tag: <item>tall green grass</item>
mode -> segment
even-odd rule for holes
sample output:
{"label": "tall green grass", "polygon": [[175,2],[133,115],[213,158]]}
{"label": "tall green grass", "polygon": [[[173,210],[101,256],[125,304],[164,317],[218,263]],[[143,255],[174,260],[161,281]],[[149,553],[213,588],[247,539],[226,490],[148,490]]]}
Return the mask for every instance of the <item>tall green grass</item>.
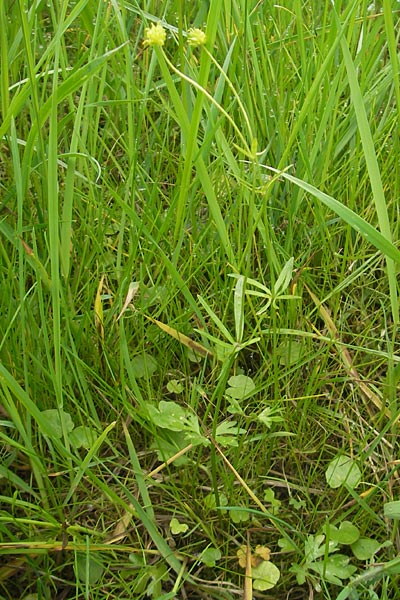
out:
{"label": "tall green grass", "polygon": [[[292,594],[296,597],[345,598],[356,590],[360,598],[397,598],[397,522],[383,517],[384,504],[397,498],[399,348],[398,343],[399,101],[398,2],[287,2],[283,5],[245,0],[187,3],[182,0],[108,3],[87,0],[57,4],[0,3],[1,110],[0,131],[1,272],[0,355],[2,461],[0,465],[0,597],[5,598],[233,598],[250,592],[236,554],[241,545],[268,546],[281,573],[277,587],[261,597]],[[382,546],[372,560],[351,559],[358,572],[336,586],[325,572],[308,571],[303,586],[291,566],[305,564],[304,542],[322,531],[327,521],[338,527],[347,520]],[[352,457],[363,471],[360,486],[330,489],[324,473],[338,451]],[[192,428],[190,436],[162,425],[161,401],[178,404]],[[168,34],[164,47],[144,47],[145,28],[160,21]],[[255,388],[234,402],[229,392],[234,374],[252,378]],[[191,26],[207,31],[205,47],[189,47],[186,37]],[[282,288],[282,271],[293,256],[293,271]],[[188,529],[178,534],[171,523],[173,516]],[[281,288],[268,310],[262,311],[269,296]],[[375,560],[381,570],[370,575],[367,568]]]}

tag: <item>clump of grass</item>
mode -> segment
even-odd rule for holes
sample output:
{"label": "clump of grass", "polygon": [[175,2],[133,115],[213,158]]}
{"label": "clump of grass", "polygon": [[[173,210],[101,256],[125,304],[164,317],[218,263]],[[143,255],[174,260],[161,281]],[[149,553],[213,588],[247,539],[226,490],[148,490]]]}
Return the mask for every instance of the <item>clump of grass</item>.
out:
{"label": "clump of grass", "polygon": [[392,598],[398,572],[398,360],[398,239],[399,151],[398,118],[400,94],[396,45],[398,6],[385,0],[382,8],[365,2],[315,6],[294,0],[283,6],[245,2],[221,3],[148,2],[145,7],[89,1],[68,5],[1,6],[1,270],[0,353],[2,461],[0,467],[0,595],[5,598],[220,598],[251,597]]}

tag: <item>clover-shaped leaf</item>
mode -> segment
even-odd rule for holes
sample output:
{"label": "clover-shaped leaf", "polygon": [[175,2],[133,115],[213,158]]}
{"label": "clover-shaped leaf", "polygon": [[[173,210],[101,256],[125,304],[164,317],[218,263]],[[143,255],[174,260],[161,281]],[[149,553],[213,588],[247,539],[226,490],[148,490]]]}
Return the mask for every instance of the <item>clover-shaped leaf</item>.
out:
{"label": "clover-shaped leaf", "polygon": [[232,521],[236,524],[249,521],[250,517],[250,515],[248,511],[244,509],[234,509],[229,511],[229,515]]}

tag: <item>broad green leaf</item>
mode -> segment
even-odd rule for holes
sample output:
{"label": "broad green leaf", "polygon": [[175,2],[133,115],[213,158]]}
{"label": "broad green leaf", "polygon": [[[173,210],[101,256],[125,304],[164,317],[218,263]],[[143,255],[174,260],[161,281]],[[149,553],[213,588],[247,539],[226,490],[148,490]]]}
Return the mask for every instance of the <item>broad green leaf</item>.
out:
{"label": "broad green leaf", "polygon": [[235,398],[241,400],[253,392],[256,387],[253,380],[249,377],[242,374],[241,375],[233,376],[228,380],[229,387],[227,388],[225,393],[230,397]]}
{"label": "broad green leaf", "polygon": [[250,517],[250,513],[246,510],[238,509],[234,509],[229,511],[229,513],[230,517],[233,522],[233,523],[237,524],[249,521]]}
{"label": "broad green leaf", "polygon": [[149,419],[158,427],[177,433],[184,433],[184,438],[178,441],[183,444],[181,449],[190,444],[196,445],[201,444],[208,445],[209,441],[200,431],[198,417],[194,414],[184,409],[178,404],[172,401],[160,401],[158,408],[149,404],[147,408],[147,412]]}
{"label": "broad green leaf", "polygon": [[295,510],[299,510],[302,508],[306,508],[307,504],[305,500],[296,498],[293,496],[292,495],[289,499],[289,504],[295,508]]}
{"label": "broad green leaf", "polygon": [[359,468],[353,459],[346,455],[337,455],[329,464],[326,471],[326,478],[328,485],[332,488],[337,488],[344,484],[352,488],[356,487],[361,479],[361,473]]}
{"label": "broad green leaf", "polygon": [[161,596],[163,591],[163,587],[162,583],[169,579],[169,575],[167,567],[164,563],[159,562],[152,566],[149,570],[151,577],[151,581],[148,583],[146,591],[146,597],[150,597],[154,600],[158,600]]}
{"label": "broad green leaf", "polygon": [[87,555],[82,553],[78,553],[76,559],[75,567],[76,569],[76,573],[80,581],[87,584],[92,585],[96,584],[102,576],[104,571],[104,567],[100,558],[93,554]]}
{"label": "broad green leaf", "polygon": [[97,437],[96,433],[93,430],[86,426],[79,426],[72,431],[69,436],[70,442],[73,447],[77,448],[81,448],[89,449],[93,444]]}
{"label": "broad green leaf", "polygon": [[222,556],[221,552],[218,548],[210,547],[205,549],[202,553],[200,557],[201,562],[205,564],[209,567],[214,567],[216,563],[216,562],[220,560]]}
{"label": "broad green leaf", "polygon": [[296,563],[289,568],[289,572],[295,574],[297,582],[299,585],[303,585],[305,583],[308,572],[306,568]]}
{"label": "broad green leaf", "polygon": [[156,361],[153,357],[146,353],[143,353],[142,355],[134,357],[131,362],[132,370],[136,378],[146,378],[153,374],[157,370],[158,366]]}
{"label": "broad green leaf", "polygon": [[152,421],[156,426],[178,432],[184,430],[185,426],[187,413],[180,405],[172,401],[159,401],[158,409],[150,404],[147,408],[148,413]]}
{"label": "broad green leaf", "polygon": [[[160,432],[160,435],[157,435],[150,447],[156,449],[157,453],[157,457],[160,462],[164,462],[174,456],[186,447],[188,443],[184,432],[166,432],[168,440],[164,436],[164,432]],[[186,454],[184,454],[178,458],[174,460],[173,464],[176,468],[185,465],[190,461]]]}
{"label": "broad green leaf", "polygon": [[58,409],[49,409],[42,412],[42,417],[47,420],[48,426],[52,432],[54,437],[59,438],[63,437],[63,432],[61,420],[61,414],[62,412],[62,417],[65,424],[66,430],[67,433],[71,433],[74,428],[74,424],[70,415],[70,414]]}
{"label": "broad green leaf", "polygon": [[260,564],[252,569],[253,587],[256,590],[261,591],[265,591],[274,587],[277,583],[280,577],[280,571],[276,565],[269,561],[262,561]]}
{"label": "broad green leaf", "polygon": [[357,567],[349,564],[349,557],[341,554],[336,554],[329,556],[326,560],[322,560],[308,564],[309,568],[315,571],[324,579],[329,582],[337,585],[341,585],[343,579],[347,579],[352,576],[357,569]]}
{"label": "broad green leaf", "polygon": [[228,505],[228,500],[227,496],[223,493],[219,494],[219,506],[217,507],[216,501],[215,494],[211,493],[207,494],[204,498],[204,505],[206,509],[211,510],[216,510],[217,508],[222,511],[223,507],[224,507]]}
{"label": "broad green leaf", "polygon": [[315,536],[311,535],[308,536],[304,544],[304,553],[306,562],[309,563],[322,556],[324,556],[325,552],[325,535],[320,534]]}
{"label": "broad green leaf", "polygon": [[271,513],[273,514],[277,514],[282,503],[279,499],[275,498],[275,493],[273,489],[269,488],[267,488],[264,493],[264,502],[270,505]]}
{"label": "broad green leaf", "polygon": [[245,413],[243,409],[241,408],[240,403],[237,399],[231,397],[229,401],[230,402],[228,408],[227,406],[227,411],[231,414],[235,414],[244,415]]}
{"label": "broad green leaf", "polygon": [[184,533],[188,531],[189,527],[186,523],[180,523],[178,519],[174,517],[170,520],[170,525],[169,525],[172,535],[178,535],[182,533]]}
{"label": "broad green leaf", "polygon": [[291,366],[297,363],[301,359],[303,352],[304,346],[301,342],[293,341],[289,342],[285,341],[278,346],[276,350],[276,354],[279,358],[279,364],[286,366]]}
{"label": "broad green leaf", "polygon": [[178,394],[182,393],[183,389],[184,389],[182,383],[175,379],[171,379],[167,384],[167,388],[168,392],[176,394]]}
{"label": "broad green leaf", "polygon": [[360,537],[355,543],[351,545],[351,548],[355,557],[359,560],[363,561],[370,560],[374,555],[382,546],[374,539],[369,538],[365,537]]}
{"label": "broad green leaf", "polygon": [[146,566],[146,560],[143,552],[143,555],[140,551],[136,553],[130,553],[128,556],[129,561],[133,566],[138,567],[142,567]]}
{"label": "broad green leaf", "polygon": [[338,528],[332,525],[328,524],[325,528],[326,533],[328,538],[340,544],[345,545],[350,545],[355,543],[359,539],[360,535],[358,528],[348,521],[343,521]]}
{"label": "broad green leaf", "polygon": [[286,538],[279,538],[278,543],[279,548],[280,546],[281,551],[287,553],[296,551],[297,549],[296,545],[290,540]]}
{"label": "broad green leaf", "polygon": [[396,519],[400,519],[400,501],[392,501],[384,504],[384,514],[385,518]]}

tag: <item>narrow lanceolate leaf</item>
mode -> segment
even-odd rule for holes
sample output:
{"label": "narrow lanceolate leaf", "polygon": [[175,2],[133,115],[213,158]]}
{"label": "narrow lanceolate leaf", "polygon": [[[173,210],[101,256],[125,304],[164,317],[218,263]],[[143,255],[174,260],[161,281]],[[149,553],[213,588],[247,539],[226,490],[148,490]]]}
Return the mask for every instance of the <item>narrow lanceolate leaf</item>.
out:
{"label": "narrow lanceolate leaf", "polygon": [[287,261],[282,270],[277,280],[274,285],[274,294],[279,295],[288,287],[292,277],[294,258],[292,257]]}
{"label": "narrow lanceolate leaf", "polygon": [[99,334],[102,341],[104,341],[103,311],[102,298],[102,294],[104,278],[103,274],[98,286],[94,304],[94,312],[95,326]]}
{"label": "narrow lanceolate leaf", "polygon": [[117,321],[121,318],[129,306],[133,301],[134,298],[137,294],[139,290],[139,283],[137,282],[131,282],[129,286],[128,292],[125,299],[124,304],[117,318]]}
{"label": "narrow lanceolate leaf", "polygon": [[206,357],[214,356],[212,352],[200,344],[184,334],[164,323],[147,315],[145,315],[146,318],[158,326],[162,330],[189,348],[193,351],[203,356],[208,356]]}
{"label": "narrow lanceolate leaf", "polygon": [[234,307],[235,325],[235,329],[236,339],[237,343],[241,343],[243,338],[244,326],[244,300],[245,280],[244,276],[240,275],[237,280],[235,287],[234,298]]}

